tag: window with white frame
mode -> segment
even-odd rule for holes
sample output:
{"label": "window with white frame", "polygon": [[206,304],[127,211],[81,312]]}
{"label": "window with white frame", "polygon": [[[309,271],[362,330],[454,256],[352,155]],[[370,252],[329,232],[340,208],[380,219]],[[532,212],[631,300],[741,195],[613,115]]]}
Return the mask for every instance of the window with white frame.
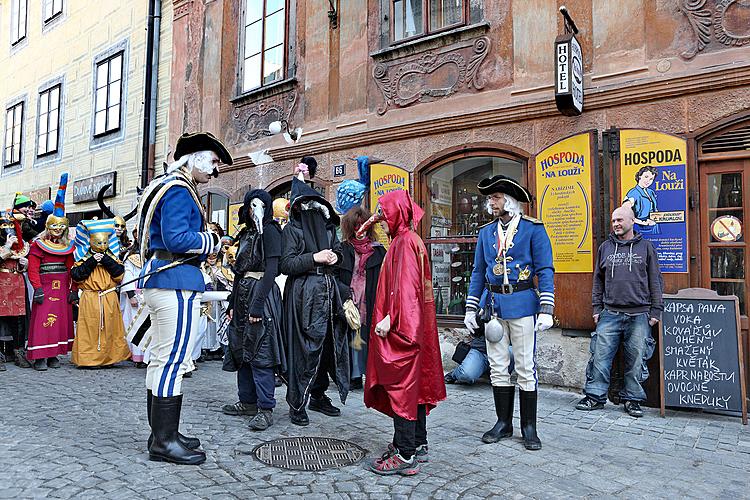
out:
{"label": "window with white frame", "polygon": [[55,153],[58,149],[59,135],[59,124],[61,97],[61,85],[56,85],[40,93],[39,106],[39,114],[37,144],[37,156],[42,156]]}
{"label": "window with white frame", "polygon": [[21,158],[23,132],[24,106],[24,102],[19,102],[6,110],[5,131],[5,146],[4,157],[5,161],[4,166],[7,167],[20,164]]}
{"label": "window with white frame", "polygon": [[392,38],[394,42],[426,35],[467,23],[468,15],[468,0],[392,0]]}
{"label": "window with white frame", "polygon": [[63,7],[63,0],[44,0],[43,5],[43,19],[45,23],[50,21],[57,16],[62,13]]}
{"label": "window with white frame", "polygon": [[97,63],[96,67],[94,127],[94,133],[95,137],[119,130],[121,123],[122,76],[123,68],[123,51]]}
{"label": "window with white frame", "polygon": [[241,90],[245,92],[283,79],[285,74],[286,57],[287,7],[287,0],[245,0],[244,7],[243,55],[241,65]]}
{"label": "window with white frame", "polygon": [[27,34],[27,14],[28,0],[12,0],[11,7],[11,25],[10,29],[11,35],[11,44],[13,45],[19,42],[25,38]]}

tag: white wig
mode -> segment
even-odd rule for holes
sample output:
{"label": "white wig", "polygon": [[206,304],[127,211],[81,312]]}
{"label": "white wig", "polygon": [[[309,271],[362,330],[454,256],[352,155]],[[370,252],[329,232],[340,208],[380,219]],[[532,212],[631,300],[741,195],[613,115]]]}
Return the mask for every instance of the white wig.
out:
{"label": "white wig", "polygon": [[[517,215],[523,215],[523,211],[521,206],[519,202],[515,198],[508,194],[504,193],[503,192],[505,201],[504,206],[504,210],[510,214],[513,218]],[[486,209],[489,214],[493,216],[492,208],[490,207],[489,200],[487,200],[486,205]]]}

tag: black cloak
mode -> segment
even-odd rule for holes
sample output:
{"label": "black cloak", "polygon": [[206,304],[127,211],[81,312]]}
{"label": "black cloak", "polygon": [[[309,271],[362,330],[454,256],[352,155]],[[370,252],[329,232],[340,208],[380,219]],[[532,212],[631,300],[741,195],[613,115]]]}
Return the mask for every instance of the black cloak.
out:
{"label": "black cloak", "polygon": [[[288,380],[287,401],[291,409],[298,411],[304,407],[312,382],[317,374],[325,341],[332,342],[337,387],[341,401],[345,403],[349,388],[349,366],[348,327],[343,311],[343,302],[351,297],[349,288],[341,284],[339,277],[339,264],[343,258],[341,244],[336,234],[336,229],[339,219],[330,203],[320,194],[304,182],[294,178],[292,184],[289,221],[282,232],[282,254],[280,262],[281,272],[288,275],[284,291],[284,303],[288,365]],[[329,249],[338,255],[338,263],[332,266],[318,265],[313,261],[313,254],[324,249]],[[328,210],[328,218],[324,217],[320,209],[303,209],[303,204],[313,200]]]}

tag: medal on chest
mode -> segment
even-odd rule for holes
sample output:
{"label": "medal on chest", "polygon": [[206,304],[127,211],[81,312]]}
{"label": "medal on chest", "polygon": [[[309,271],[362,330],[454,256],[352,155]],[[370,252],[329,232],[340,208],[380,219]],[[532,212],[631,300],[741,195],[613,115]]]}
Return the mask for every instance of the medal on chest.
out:
{"label": "medal on chest", "polygon": [[506,254],[513,246],[513,239],[519,230],[517,228],[520,221],[520,216],[516,215],[511,221],[506,231],[504,231],[500,222],[498,222],[497,237],[497,250],[496,263],[492,269],[494,275],[499,276],[505,276],[504,280],[507,281],[507,275],[509,271],[508,264],[514,259]]}

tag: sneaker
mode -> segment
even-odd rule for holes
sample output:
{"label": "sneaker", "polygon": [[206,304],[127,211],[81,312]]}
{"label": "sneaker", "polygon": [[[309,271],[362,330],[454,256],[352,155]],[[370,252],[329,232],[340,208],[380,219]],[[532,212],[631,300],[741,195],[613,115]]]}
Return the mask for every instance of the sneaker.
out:
{"label": "sneaker", "polygon": [[398,452],[393,455],[375,463],[370,466],[370,470],[375,473],[381,475],[393,475],[412,476],[416,474],[420,471],[420,464],[414,455],[408,460],[404,459]]}
{"label": "sneaker", "polygon": [[340,409],[332,405],[331,399],[324,395],[320,397],[311,397],[308,406],[310,410],[322,413],[328,416],[340,416]]}
{"label": "sneaker", "polygon": [[398,449],[392,444],[394,443],[389,443],[386,450],[380,457],[376,458],[370,462],[370,467],[374,467],[383,462],[389,459],[393,456],[399,453]]}
{"label": "sneaker", "polygon": [[225,414],[235,416],[240,416],[244,415],[253,416],[257,415],[258,411],[257,404],[245,403],[239,401],[233,404],[227,404],[222,407],[222,412]]}
{"label": "sneaker", "polygon": [[263,431],[269,428],[273,423],[273,414],[272,410],[259,409],[258,412],[249,423],[250,430],[258,431]]}
{"label": "sneaker", "polygon": [[606,403],[598,402],[588,396],[586,396],[577,403],[575,407],[577,410],[590,411],[594,410],[603,409]]}
{"label": "sneaker", "polygon": [[305,426],[309,425],[309,418],[304,408],[303,408],[298,411],[293,411],[295,410],[290,409],[290,421],[294,424],[300,426]]}
{"label": "sneaker", "polygon": [[26,353],[24,349],[14,349],[15,359],[15,364],[21,368],[31,368],[31,364],[27,358]]}
{"label": "sneaker", "polygon": [[429,462],[428,449],[428,444],[423,444],[425,445],[418,446],[415,453],[415,457],[420,464]]}
{"label": "sneaker", "polygon": [[34,370],[39,371],[46,371],[47,369],[47,362],[46,358],[42,358],[40,359],[34,360],[33,365]]}
{"label": "sneaker", "polygon": [[61,365],[59,359],[56,357],[50,357],[52,358],[47,358],[47,364],[48,368],[57,369],[55,368],[60,368]]}
{"label": "sneaker", "polygon": [[447,372],[449,373],[445,374],[444,379],[445,384],[455,384],[456,382],[456,380],[452,373],[453,372]]}
{"label": "sneaker", "polygon": [[624,408],[627,413],[632,417],[639,418],[643,416],[643,412],[638,402],[634,401],[626,401],[624,404]]}

